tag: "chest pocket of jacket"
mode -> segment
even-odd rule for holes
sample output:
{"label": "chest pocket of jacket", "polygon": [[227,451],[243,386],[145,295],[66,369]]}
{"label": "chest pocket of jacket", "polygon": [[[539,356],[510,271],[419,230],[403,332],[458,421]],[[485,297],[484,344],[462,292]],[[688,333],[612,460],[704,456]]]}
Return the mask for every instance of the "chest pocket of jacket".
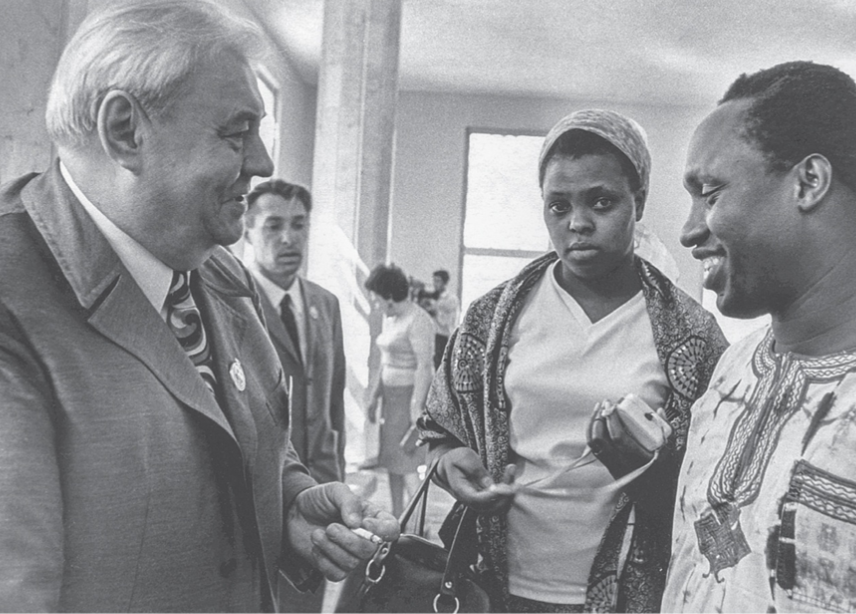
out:
{"label": "chest pocket of jacket", "polygon": [[269,394],[266,403],[267,408],[269,412],[278,426],[284,429],[288,429],[291,423],[291,398],[288,393],[287,384],[283,371],[280,370],[277,384],[273,391]]}
{"label": "chest pocket of jacket", "polygon": [[775,568],[776,582],[795,601],[804,603],[811,609],[820,607],[833,611],[856,611],[856,483],[845,479],[800,460],[795,465],[787,495],[782,500],[780,511],[780,525],[771,535],[768,551],[775,558],[770,563]]}

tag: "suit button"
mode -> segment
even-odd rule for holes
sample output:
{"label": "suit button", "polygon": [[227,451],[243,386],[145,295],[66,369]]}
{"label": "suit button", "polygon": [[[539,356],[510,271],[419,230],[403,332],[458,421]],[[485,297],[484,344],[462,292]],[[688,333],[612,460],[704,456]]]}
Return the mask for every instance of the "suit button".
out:
{"label": "suit button", "polygon": [[220,572],[221,577],[226,578],[234,572],[237,566],[237,562],[235,558],[231,558],[227,561],[221,563],[219,572]]}

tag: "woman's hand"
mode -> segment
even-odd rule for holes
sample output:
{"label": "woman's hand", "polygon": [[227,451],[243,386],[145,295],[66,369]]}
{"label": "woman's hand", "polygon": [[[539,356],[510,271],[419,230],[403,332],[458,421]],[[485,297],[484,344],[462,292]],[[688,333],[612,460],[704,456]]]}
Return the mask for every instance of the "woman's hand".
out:
{"label": "woman's hand", "polygon": [[377,397],[372,397],[369,401],[366,408],[367,416],[370,423],[374,424],[377,420],[377,415],[379,400]]}
{"label": "woman's hand", "polygon": [[477,453],[470,448],[461,446],[451,449],[441,456],[437,469],[438,483],[448,491],[458,500],[478,512],[495,514],[506,511],[512,503],[516,490],[513,485],[515,466],[509,465],[500,483],[495,483],[484,467]]}

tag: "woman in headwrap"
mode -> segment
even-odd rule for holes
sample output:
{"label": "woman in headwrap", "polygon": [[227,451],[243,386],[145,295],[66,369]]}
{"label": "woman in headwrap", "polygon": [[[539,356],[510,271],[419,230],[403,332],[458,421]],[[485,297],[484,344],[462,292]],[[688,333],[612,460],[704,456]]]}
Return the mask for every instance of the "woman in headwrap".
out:
{"label": "woman in headwrap", "polygon": [[[544,217],[554,251],[531,262],[516,276],[474,302],[448,345],[420,424],[434,458],[440,457],[436,480],[460,502],[478,511],[478,544],[481,570],[497,608],[515,612],[658,611],[670,552],[670,532],[678,466],[682,458],[692,402],[705,391],[712,369],[727,344],[713,317],[648,262],[634,255],[634,227],[643,214],[649,184],[650,156],[643,130],[635,121],[611,111],[583,110],[563,118],[546,136],[538,162]],[[598,461],[565,471],[587,446],[587,428],[595,405],[606,398],[615,401],[629,393],[637,394],[652,408],[662,408],[673,432],[651,468],[620,489],[610,471]]]}

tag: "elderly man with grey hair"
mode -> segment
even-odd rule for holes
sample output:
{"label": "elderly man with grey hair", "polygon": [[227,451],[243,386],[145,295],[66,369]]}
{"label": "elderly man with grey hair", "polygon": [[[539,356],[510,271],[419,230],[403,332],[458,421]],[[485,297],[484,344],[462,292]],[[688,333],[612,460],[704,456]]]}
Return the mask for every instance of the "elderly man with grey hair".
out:
{"label": "elderly man with grey hair", "polygon": [[395,518],[358,498],[342,483],[315,484],[289,445],[289,400],[281,365],[265,331],[253,278],[224,247],[241,237],[250,179],[273,172],[257,128],[264,111],[250,63],[264,50],[256,25],[225,15],[219,6],[200,0],[174,0],[168,3],[123,3],[89,15],[69,43],[57,67],[48,102],[47,125],[59,158],[47,172],[22,177],[0,187],[0,606],[3,610],[152,611],[272,611],[272,588],[280,571],[300,588],[313,588],[323,576],[338,581],[375,551],[375,544],[351,530],[361,527],[387,540],[398,536]]}

